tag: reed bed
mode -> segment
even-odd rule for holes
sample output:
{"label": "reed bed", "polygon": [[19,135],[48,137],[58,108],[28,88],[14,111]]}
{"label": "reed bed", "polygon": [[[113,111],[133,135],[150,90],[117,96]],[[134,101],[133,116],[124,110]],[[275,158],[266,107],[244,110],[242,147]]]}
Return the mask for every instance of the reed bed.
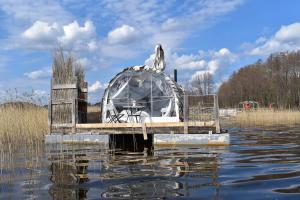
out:
{"label": "reed bed", "polygon": [[0,141],[7,143],[14,141],[14,143],[19,142],[22,144],[27,143],[33,143],[38,140],[38,141],[43,140],[43,136],[48,132],[48,121],[47,123],[48,118],[47,114],[48,112],[46,108],[32,104],[28,103],[13,103],[0,106]]}
{"label": "reed bed", "polygon": [[[35,167],[39,164],[39,160],[41,153],[43,150],[43,143],[44,135],[49,132],[48,128],[47,115],[47,109],[33,104],[27,103],[8,103],[0,105],[0,174],[2,174],[2,170],[5,169],[14,170],[15,167],[20,167],[19,165],[29,168]],[[22,155],[21,157],[23,161],[20,163],[20,155]],[[1,177],[0,180],[1,183]]]}
{"label": "reed bed", "polygon": [[231,118],[231,120],[235,125],[246,126],[255,126],[281,126],[279,125],[290,126],[295,125],[300,123],[300,110],[273,110],[263,109],[259,109],[257,110],[241,111],[237,113],[237,115]]}

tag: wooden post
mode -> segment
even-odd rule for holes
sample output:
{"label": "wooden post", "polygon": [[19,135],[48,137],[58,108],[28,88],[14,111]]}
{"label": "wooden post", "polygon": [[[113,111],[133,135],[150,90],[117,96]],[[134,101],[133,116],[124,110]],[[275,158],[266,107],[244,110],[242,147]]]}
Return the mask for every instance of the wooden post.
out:
{"label": "wooden post", "polygon": [[188,101],[188,95],[185,94],[184,97],[184,134],[188,134],[188,124],[189,118],[188,120],[189,116],[189,112],[188,108],[189,110]]}
{"label": "wooden post", "polygon": [[50,90],[50,94],[48,106],[48,114],[49,130],[51,135],[52,131],[52,122],[53,124],[52,120],[53,122],[52,117],[52,89],[53,81],[51,77]]}
{"label": "wooden post", "polygon": [[147,130],[146,125],[145,123],[142,123],[142,127],[143,135],[144,140],[148,140],[147,135],[147,131],[146,128]]}
{"label": "wooden post", "polygon": [[218,96],[216,95],[214,95],[214,105],[215,119],[216,133],[220,133],[221,132],[220,127],[219,115],[219,111]]}
{"label": "wooden post", "polygon": [[77,107],[76,104],[76,99],[77,98],[73,99],[72,108],[72,133],[75,134],[76,132],[76,112],[77,114],[76,110],[77,112],[76,107]]}

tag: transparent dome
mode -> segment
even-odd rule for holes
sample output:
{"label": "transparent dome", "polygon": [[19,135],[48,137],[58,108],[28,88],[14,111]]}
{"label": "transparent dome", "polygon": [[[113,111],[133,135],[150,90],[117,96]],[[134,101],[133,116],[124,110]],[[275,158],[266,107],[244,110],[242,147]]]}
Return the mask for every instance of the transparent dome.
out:
{"label": "transparent dome", "polygon": [[172,120],[179,121],[180,113],[179,105],[182,101],[181,97],[183,92],[181,88],[169,77],[162,72],[158,72],[153,70],[134,70],[130,68],[118,74],[110,83],[104,94],[102,112],[102,121],[107,122],[111,121],[111,114],[120,115],[120,122],[133,122],[134,120],[130,119],[130,116],[135,116],[134,113],[139,116],[139,122],[152,121],[165,121]]}

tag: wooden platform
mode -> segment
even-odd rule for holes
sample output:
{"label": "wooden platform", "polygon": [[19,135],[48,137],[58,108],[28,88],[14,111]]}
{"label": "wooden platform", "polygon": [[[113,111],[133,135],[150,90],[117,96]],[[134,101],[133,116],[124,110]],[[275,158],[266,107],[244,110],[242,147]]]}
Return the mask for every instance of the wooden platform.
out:
{"label": "wooden platform", "polygon": [[[183,145],[230,145],[230,137],[228,133],[214,134],[206,133],[208,134],[154,134],[153,137],[153,141],[152,141],[154,145],[164,146]],[[70,134],[69,135],[57,134],[45,135],[45,143],[48,144],[99,144],[108,145],[110,138],[109,134],[103,134],[82,133]]]}
{"label": "wooden platform", "polygon": [[53,133],[45,136],[45,143],[99,143],[108,144],[110,136],[115,134],[124,135],[142,134],[145,141],[151,138],[154,145],[228,145],[230,142],[230,138],[228,133],[216,133],[216,125],[214,121],[208,121],[206,122],[163,122],[141,123],[106,123],[84,124],[76,124],[75,130],[75,134]]}

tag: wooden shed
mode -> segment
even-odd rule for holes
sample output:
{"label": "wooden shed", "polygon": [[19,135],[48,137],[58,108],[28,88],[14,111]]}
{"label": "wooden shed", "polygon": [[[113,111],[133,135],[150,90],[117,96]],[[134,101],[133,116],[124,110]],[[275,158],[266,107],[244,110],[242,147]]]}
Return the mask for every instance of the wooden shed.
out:
{"label": "wooden shed", "polygon": [[244,101],[239,103],[239,108],[242,109],[247,110],[251,109],[255,109],[259,108],[259,103],[255,101]]}

